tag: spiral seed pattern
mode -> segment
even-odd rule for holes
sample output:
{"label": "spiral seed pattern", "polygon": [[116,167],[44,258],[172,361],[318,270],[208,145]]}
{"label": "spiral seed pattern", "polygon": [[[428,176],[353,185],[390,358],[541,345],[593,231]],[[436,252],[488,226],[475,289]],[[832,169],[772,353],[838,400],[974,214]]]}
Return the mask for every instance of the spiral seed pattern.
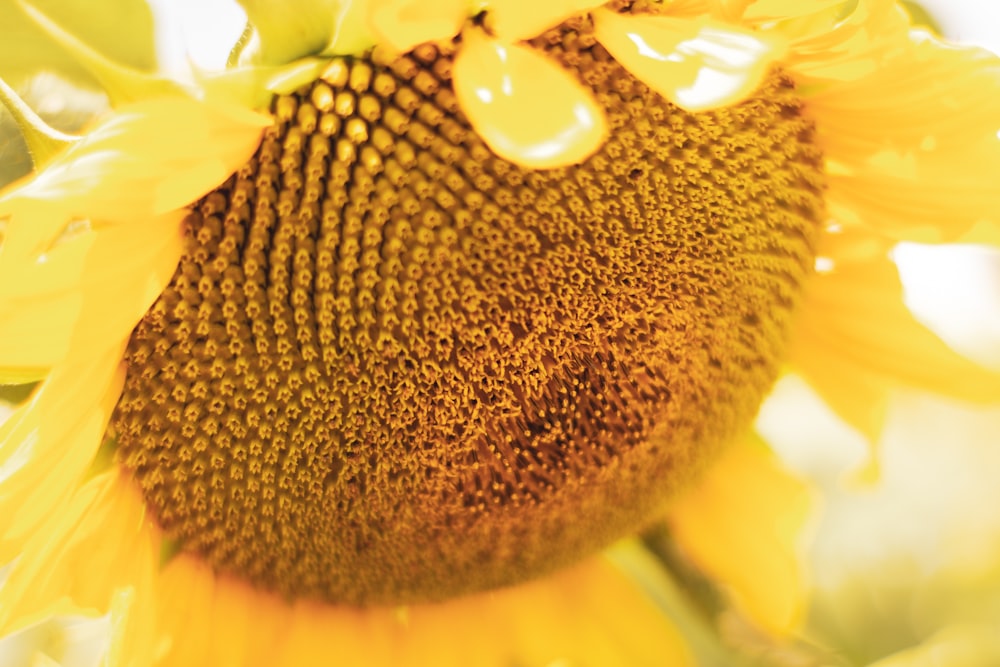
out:
{"label": "spiral seed pattern", "polygon": [[577,167],[531,171],[494,156],[469,126],[450,86],[450,54],[429,46],[393,60],[379,54],[334,62],[320,81],[273,102],[274,122],[253,159],[191,210],[187,223],[187,249],[171,285],[134,331],[127,353],[128,376],[111,424],[122,464],[132,473],[165,533],[218,568],[289,596],[362,604],[425,601],[523,580],[575,560],[638,528],[667,495],[728,439],[747,426],[777,373],[791,317],[814,259],[814,243],[823,209],[821,156],[792,84],[776,72],[754,98],[731,108],[691,115],[669,104],[615,63],[580,18],[533,42],[578,75],[608,112],[613,135],[601,151]]}

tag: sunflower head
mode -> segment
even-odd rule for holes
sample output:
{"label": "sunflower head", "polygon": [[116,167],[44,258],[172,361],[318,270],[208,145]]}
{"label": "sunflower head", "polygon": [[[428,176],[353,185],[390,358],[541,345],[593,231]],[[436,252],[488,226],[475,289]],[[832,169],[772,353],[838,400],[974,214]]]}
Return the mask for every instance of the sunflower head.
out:
{"label": "sunflower head", "polygon": [[363,604],[435,599],[519,581],[565,564],[639,528],[672,490],[726,441],[745,428],[777,373],[791,315],[810,269],[823,209],[821,160],[792,82],[776,71],[752,98],[736,106],[696,115],[671,104],[618,64],[596,40],[592,21],[581,16],[560,24],[524,46],[549,58],[593,98],[612,133],[595,154],[572,166],[540,170],[499,157],[470,123],[452,84],[461,37],[441,48],[426,43],[401,56],[379,51],[330,61],[322,78],[272,102],[274,120],[254,157],[220,188],[202,199],[186,221],[187,248],[172,283],[134,331],[126,356],[129,377],[111,423],[123,464],[134,475],[166,533],[219,567],[286,594]]}
{"label": "sunflower head", "polygon": [[[832,402],[856,417],[857,396],[882,398],[890,381],[934,386],[944,374],[903,362],[889,374],[878,364],[898,347],[834,318],[857,303],[910,327],[886,249],[893,237],[961,233],[996,203],[996,193],[974,177],[955,182],[944,158],[975,155],[1000,166],[988,103],[964,132],[944,132],[930,111],[897,129],[877,88],[906,79],[905,63],[927,59],[893,2],[558,1],[534,9],[525,0],[306,2],[291,17],[284,2],[244,0],[251,25],[226,71],[180,83],[111,66],[34,10],[28,12],[117,85],[142,80],[138,101],[112,100],[116,110],[82,138],[52,135],[39,173],[0,196],[0,285],[0,371],[45,369],[43,385],[2,441],[3,465],[26,451],[71,452],[58,466],[59,488],[86,488],[96,507],[132,487],[115,527],[138,523],[179,562],[195,562],[208,579],[326,609],[421,603],[524,582],[592,554],[658,519],[668,500],[749,429],[761,402],[787,363],[845,380]],[[39,464],[0,484],[0,510],[27,496],[42,474]],[[995,375],[963,367],[954,394],[996,397]],[[943,190],[966,188],[952,228],[940,222],[928,182]],[[829,340],[878,340],[880,353],[830,355]],[[0,538],[0,558],[13,553],[35,523],[23,517]],[[67,416],[35,446],[31,419],[67,406]],[[729,529],[714,519],[676,524],[694,540]],[[29,507],[32,518],[57,516],[67,501],[57,494]],[[876,286],[841,297],[852,275]],[[99,406],[62,397],[99,393]],[[956,54],[939,71],[970,66]],[[881,118],[878,134],[857,119]],[[91,506],[73,496],[80,517]]]}

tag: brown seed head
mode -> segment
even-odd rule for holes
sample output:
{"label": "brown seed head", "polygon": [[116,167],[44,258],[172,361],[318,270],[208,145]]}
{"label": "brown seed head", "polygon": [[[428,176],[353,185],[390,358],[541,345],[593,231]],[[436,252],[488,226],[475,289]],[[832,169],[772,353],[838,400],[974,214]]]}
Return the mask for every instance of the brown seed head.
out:
{"label": "brown seed head", "polygon": [[811,265],[822,208],[822,162],[793,86],[778,73],[743,105],[691,115],[667,103],[621,68],[589,36],[587,23],[575,20],[535,41],[590,86],[608,113],[613,136],[600,152],[575,168],[530,171],[495,157],[469,127],[451,91],[449,57],[428,46],[389,63],[374,57],[343,60],[324,81],[274,102],[275,122],[252,160],[195,207],[188,218],[188,248],[172,283],[134,332],[127,355],[128,380],[112,423],[123,465],[131,471],[165,533],[221,569],[285,594],[360,604],[424,601],[515,582],[565,564],[637,529],[681,481],[749,422],[776,375],[789,323]]}

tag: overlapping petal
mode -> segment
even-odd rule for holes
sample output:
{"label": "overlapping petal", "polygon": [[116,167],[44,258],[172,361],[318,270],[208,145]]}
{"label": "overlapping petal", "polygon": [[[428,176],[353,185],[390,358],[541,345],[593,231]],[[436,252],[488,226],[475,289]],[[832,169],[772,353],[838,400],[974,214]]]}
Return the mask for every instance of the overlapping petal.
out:
{"label": "overlapping petal", "polygon": [[953,240],[979,222],[1000,220],[1000,191],[996,176],[1000,171],[1000,58],[980,49],[949,46],[921,31],[914,31],[903,48],[886,54],[876,71],[855,80],[838,82],[812,94],[808,101],[810,111],[817,119],[817,135],[830,166],[830,203],[834,212],[846,223],[864,224],[880,233],[907,240],[934,242]]}
{"label": "overlapping petal", "polygon": [[834,3],[824,1],[820,2],[799,3],[800,7],[789,12],[784,19],[764,23],[768,30],[776,30],[790,39],[790,52],[781,65],[795,74],[801,85],[820,89],[835,82],[856,80],[877,71],[886,57],[900,50],[905,44],[909,27],[908,17],[894,0],[850,0]]}
{"label": "overlapping petal", "polygon": [[137,492],[114,470],[94,478],[75,490],[70,501],[61,512],[51,515],[26,542],[0,591],[0,636],[7,635],[44,618],[63,600],[68,600],[73,607],[97,610],[99,614],[109,613],[112,623],[106,660],[108,665],[126,667],[147,667],[152,664],[156,641],[155,591],[157,540],[153,527],[145,518],[145,511]]}
{"label": "overlapping petal", "polygon": [[572,17],[589,11],[604,4],[608,0],[548,0],[544,4],[533,0],[493,0],[489,3],[491,15],[491,28],[499,40],[506,42],[512,42],[531,39]]}
{"label": "overlapping petal", "polygon": [[807,287],[806,298],[797,321],[789,355],[790,362],[846,421],[869,436],[876,435],[881,422],[886,394],[894,387],[907,386],[972,402],[1000,402],[1000,374],[986,369],[955,352],[916,319],[904,305],[902,285],[885,243],[869,237],[859,230],[827,235],[825,253],[832,262],[832,268],[817,275]]}
{"label": "overlapping petal", "polygon": [[607,119],[588,91],[557,64],[527,46],[499,42],[471,29],[464,34],[464,43],[454,62],[453,77],[455,92],[471,125],[492,150],[502,157],[528,167],[548,168],[575,164],[587,158],[605,142],[608,132]]}
{"label": "overlapping petal", "polygon": [[400,52],[405,52],[424,42],[448,39],[458,33],[467,17],[469,4],[467,0],[376,0],[369,3],[369,23],[377,36],[379,44],[384,44]]}
{"label": "overlapping petal", "polygon": [[73,362],[61,365],[44,380],[28,401],[20,406],[0,427],[0,518],[0,564],[8,562],[18,552],[18,548],[37,527],[66,502],[90,466],[99,447],[111,412],[118,399],[125,374],[119,363],[124,346],[111,344],[90,352]]}
{"label": "overlapping petal", "polygon": [[271,122],[268,118],[239,107],[210,104],[184,96],[141,101],[121,108],[94,128],[34,177],[0,196],[0,219],[8,218],[4,250],[21,235],[46,236],[50,242],[62,229],[46,226],[43,231],[35,230],[33,220],[41,212],[53,216],[62,215],[63,224],[74,217],[117,222],[141,221],[185,206],[220,184],[255,152],[263,128]]}
{"label": "overlapping petal", "polygon": [[706,18],[697,20],[651,15],[625,15],[603,9],[594,12],[595,36],[620,64],[667,99],[688,111],[700,111],[727,105],[740,101],[757,89],[774,63],[784,55],[785,47],[780,38]]}
{"label": "overlapping petal", "polygon": [[71,226],[64,233],[65,237],[49,247],[42,246],[25,258],[14,257],[14,249],[3,248],[0,252],[0,368],[51,368],[73,356],[90,354],[126,339],[134,326],[171,280],[182,251],[182,212],[173,212],[142,224],[94,228],[93,223],[79,222],[84,230],[76,233]]}
{"label": "overlapping petal", "polygon": [[778,634],[790,632],[800,621],[805,608],[806,580],[798,546],[812,506],[812,497],[805,483],[791,476],[761,442],[753,440],[732,446],[699,483],[676,500],[670,510],[668,521],[684,550],[699,567],[732,592],[736,602],[762,629]]}
{"label": "overlapping petal", "polygon": [[162,666],[319,667],[326,664],[333,646],[341,665],[446,667],[568,664],[633,667],[691,664],[691,657],[681,637],[649,596],[614,565],[600,557],[544,580],[447,602],[392,609],[356,609],[303,601],[290,605],[224,576],[218,576],[193,559],[182,556],[169,563],[164,575],[162,618],[172,640]]}

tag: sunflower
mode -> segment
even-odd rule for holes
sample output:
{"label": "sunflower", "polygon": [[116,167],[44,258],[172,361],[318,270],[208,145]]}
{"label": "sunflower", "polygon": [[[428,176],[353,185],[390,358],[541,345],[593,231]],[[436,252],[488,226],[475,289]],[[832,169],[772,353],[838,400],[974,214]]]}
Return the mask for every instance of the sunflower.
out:
{"label": "sunflower", "polygon": [[803,489],[785,478],[751,431],[755,413],[781,372],[800,372],[846,421],[875,440],[888,393],[900,384],[977,402],[1000,401],[1000,377],[955,353],[908,313],[890,250],[900,240],[940,243],[994,236],[1000,201],[1000,61],[985,52],[943,44],[891,0],[437,1],[244,0],[249,23],[224,72],[197,71],[183,82],[129,67],[27,3],[19,7],[104,85],[113,107],[81,135],[53,132],[4,84],[2,99],[22,128],[37,170],[0,193],[0,381],[40,383],[0,429],[0,636],[50,633],[47,661],[88,632],[102,638],[86,650],[121,665],[692,664],[699,633],[664,600],[676,593],[652,555],[659,540],[617,542],[665,522],[693,564],[733,592],[733,603],[767,633],[793,628],[801,605],[791,546],[802,521]]}

